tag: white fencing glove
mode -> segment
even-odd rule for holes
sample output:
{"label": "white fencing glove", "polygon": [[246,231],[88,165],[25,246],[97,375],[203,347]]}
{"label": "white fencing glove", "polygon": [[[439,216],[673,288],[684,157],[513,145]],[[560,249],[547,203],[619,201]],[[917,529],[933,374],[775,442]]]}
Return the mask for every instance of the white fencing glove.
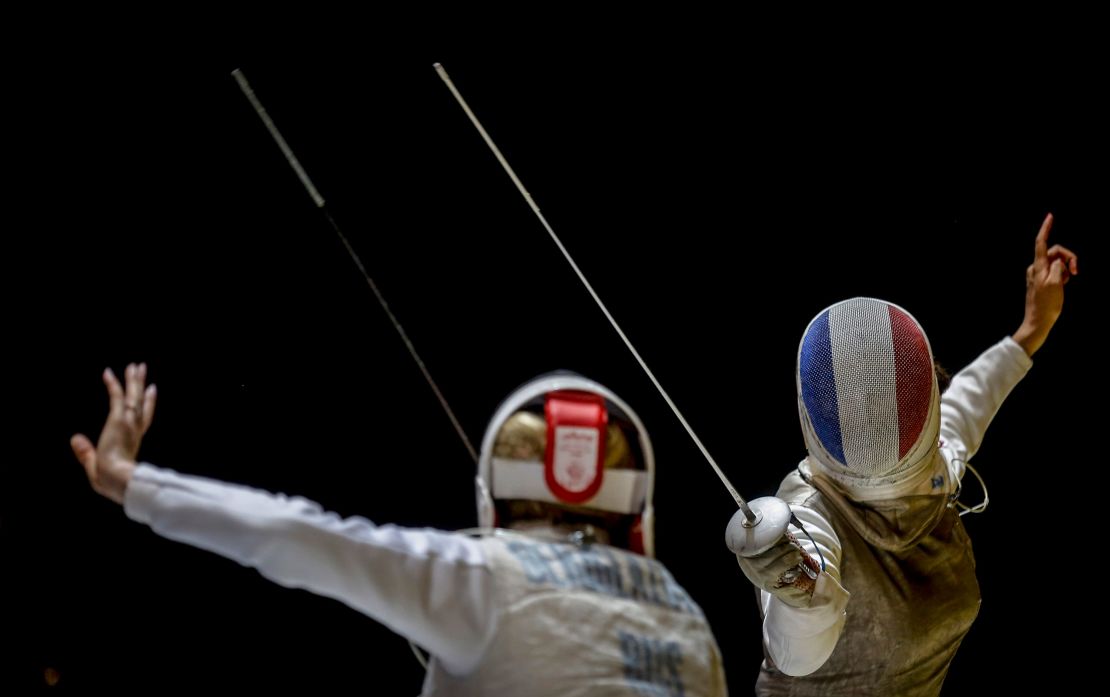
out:
{"label": "white fencing glove", "polygon": [[738,563],[746,577],[757,587],[773,595],[788,605],[795,607],[809,607],[816,584],[817,576],[821,567],[815,559],[805,552],[792,533],[786,532],[779,541],[761,553],[748,557],[737,554]]}

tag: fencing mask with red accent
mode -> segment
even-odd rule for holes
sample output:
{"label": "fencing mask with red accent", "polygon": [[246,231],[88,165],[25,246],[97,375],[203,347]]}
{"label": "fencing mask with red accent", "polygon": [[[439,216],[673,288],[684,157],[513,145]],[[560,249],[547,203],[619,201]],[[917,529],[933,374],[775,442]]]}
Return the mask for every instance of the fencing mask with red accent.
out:
{"label": "fencing mask with red accent", "polygon": [[609,544],[652,556],[653,550],[652,492],[654,459],[651,443],[639,417],[618,397],[597,382],[568,372],[543,375],[518,388],[502,403],[489,424],[482,445],[476,482],[480,526],[523,527],[533,524],[552,524],[563,528],[586,524],[603,531]]}

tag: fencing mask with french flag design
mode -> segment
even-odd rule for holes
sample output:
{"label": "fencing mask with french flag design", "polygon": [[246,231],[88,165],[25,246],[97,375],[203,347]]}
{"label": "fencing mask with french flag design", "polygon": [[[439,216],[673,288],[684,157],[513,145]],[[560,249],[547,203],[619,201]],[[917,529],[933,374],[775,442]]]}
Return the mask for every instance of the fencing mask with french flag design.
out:
{"label": "fencing mask with french flag design", "polygon": [[914,476],[930,464],[931,456],[936,452],[939,430],[939,397],[930,345],[919,323],[903,309],[885,301],[868,298],[855,298],[832,305],[817,315],[807,327],[799,348],[797,375],[800,415],[810,457],[825,471],[845,485],[866,487],[893,484]]}

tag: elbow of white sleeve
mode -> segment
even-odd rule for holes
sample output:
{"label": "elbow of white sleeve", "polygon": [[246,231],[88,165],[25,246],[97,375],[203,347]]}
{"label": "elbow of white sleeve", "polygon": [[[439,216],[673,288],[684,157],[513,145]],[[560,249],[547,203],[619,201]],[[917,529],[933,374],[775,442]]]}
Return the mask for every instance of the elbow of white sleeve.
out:
{"label": "elbow of white sleeve", "polygon": [[765,633],[765,638],[770,656],[775,665],[782,673],[794,677],[809,675],[824,665],[834,650],[846,619],[842,616],[836,623],[810,638],[808,645],[801,649],[792,641],[780,641],[776,646]]}
{"label": "elbow of white sleeve", "polygon": [[812,606],[805,608],[796,608],[785,604],[765,593],[765,617],[763,629],[764,641],[772,660],[781,672],[793,676],[807,675],[819,669],[830,657],[837,644],[846,619],[845,609],[850,595],[837,581],[826,573],[822,573],[818,578]]}

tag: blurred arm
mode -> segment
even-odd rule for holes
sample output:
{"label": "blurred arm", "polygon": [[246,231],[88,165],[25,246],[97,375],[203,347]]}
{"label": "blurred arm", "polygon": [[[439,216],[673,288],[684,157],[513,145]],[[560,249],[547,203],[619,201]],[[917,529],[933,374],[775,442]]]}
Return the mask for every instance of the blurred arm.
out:
{"label": "blurred arm", "polygon": [[496,624],[493,575],[480,542],[459,534],[376,525],[360,517],[342,518],[303,498],[280,495],[199,477],[183,475],[143,463],[134,470],[123,503],[128,517],[150,526],[159,535],[210,551],[256,569],[265,577],[285,587],[300,588],[338,600],[375,619],[430,651],[450,671],[463,674],[474,666],[485,650]]}

